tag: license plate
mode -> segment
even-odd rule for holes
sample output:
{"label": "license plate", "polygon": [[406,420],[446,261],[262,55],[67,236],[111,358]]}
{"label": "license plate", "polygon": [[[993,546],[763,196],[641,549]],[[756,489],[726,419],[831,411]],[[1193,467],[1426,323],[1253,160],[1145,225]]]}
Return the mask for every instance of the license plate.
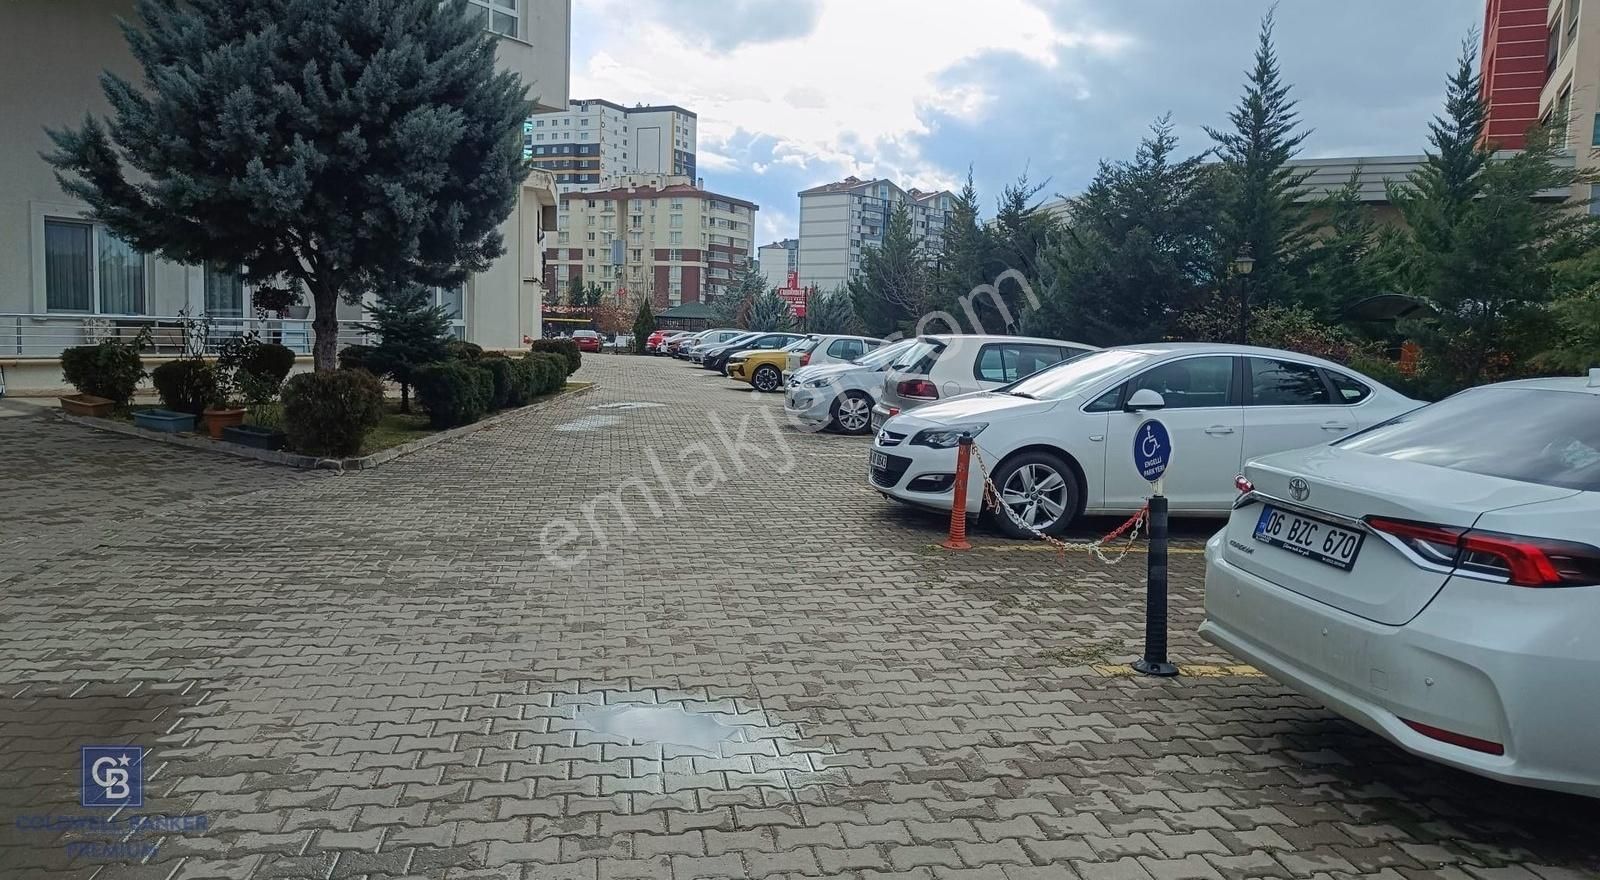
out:
{"label": "license plate", "polygon": [[1253,536],[1257,540],[1346,571],[1352,568],[1365,536],[1360,532],[1335,526],[1323,521],[1268,505],[1264,507],[1256,525]]}
{"label": "license plate", "polygon": [[888,456],[884,453],[877,451],[871,451],[870,456],[870,466],[875,469],[886,469],[889,465]]}

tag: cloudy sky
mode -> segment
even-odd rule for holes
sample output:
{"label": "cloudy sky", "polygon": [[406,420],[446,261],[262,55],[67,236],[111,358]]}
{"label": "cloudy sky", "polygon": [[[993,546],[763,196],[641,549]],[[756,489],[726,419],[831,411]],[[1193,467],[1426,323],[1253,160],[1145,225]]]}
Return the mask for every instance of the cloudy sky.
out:
{"label": "cloudy sky", "polygon": [[[798,190],[849,175],[890,177],[907,186],[955,188],[970,166],[987,207],[1001,186],[1024,171],[1060,195],[1079,191],[1102,158],[1126,158],[1155,117],[1170,112],[1184,146],[1194,152],[1209,146],[1201,126],[1223,124],[1240,90],[1266,0],[616,0],[575,0],[573,30],[572,97],[681,105],[699,114],[699,170],[709,188],[760,203],[759,244],[797,232]],[[1444,81],[1462,44],[1482,21],[1483,0],[1282,0],[1277,11],[1277,47],[1310,134],[1303,156],[1421,153],[1428,121],[1441,104]]]}

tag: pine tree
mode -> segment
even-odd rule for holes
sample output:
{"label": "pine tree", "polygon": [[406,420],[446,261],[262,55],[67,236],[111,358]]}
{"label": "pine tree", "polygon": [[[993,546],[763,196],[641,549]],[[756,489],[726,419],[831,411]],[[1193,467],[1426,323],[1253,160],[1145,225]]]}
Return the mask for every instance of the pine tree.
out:
{"label": "pine tree", "polygon": [[[947,214],[939,249],[935,259],[933,306],[959,322],[965,321],[963,304],[977,286],[994,281],[992,276],[985,277],[989,261],[989,241],[978,219],[979,198],[970,167],[966,180]],[[975,332],[977,328],[966,327]]]}
{"label": "pine tree", "polygon": [[851,334],[859,332],[859,322],[848,290],[843,284],[829,292],[816,292],[809,299],[804,321],[807,332],[823,334]]}
{"label": "pine tree", "polygon": [[1448,83],[1445,114],[1430,126],[1430,149],[1425,164],[1403,184],[1390,187],[1390,198],[1406,221],[1407,231],[1400,235],[1397,278],[1401,288],[1430,302],[1434,315],[1401,326],[1420,345],[1437,381],[1453,388],[1513,375],[1527,356],[1549,347],[1549,304],[1557,291],[1554,266],[1592,252],[1597,222],[1585,213],[1539,197],[1540,193],[1590,181],[1588,176],[1557,163],[1563,152],[1558,124],[1531,130],[1525,150],[1502,160],[1493,160],[1481,137],[1485,119],[1474,45],[1467,43]]}
{"label": "pine tree", "polygon": [[496,41],[459,4],[428,0],[229,0],[137,0],[138,26],[124,30],[147,90],[110,71],[101,78],[113,112],[108,122],[90,116],[80,128],[50,131],[57,148],[49,157],[65,190],[89,203],[95,217],[137,248],[195,265],[209,261],[246,268],[251,283],[308,290],[314,308],[315,364],[321,371],[336,367],[338,302],[358,302],[364,293],[412,285],[455,286],[505,252],[499,226],[513,210],[524,171],[520,128],[532,109],[518,76],[495,69]]}
{"label": "pine tree", "polygon": [[574,271],[570,276],[567,284],[564,304],[570,306],[580,306],[584,304],[585,296],[585,290],[582,276]]}
{"label": "pine tree", "polygon": [[1341,187],[1328,193],[1312,206],[1320,216],[1325,231],[1306,253],[1306,277],[1301,291],[1300,304],[1324,322],[1334,324],[1342,322],[1348,306],[1386,291],[1386,274],[1380,251],[1383,238],[1369,206],[1362,200],[1359,180],[1362,170],[1358,166]]}
{"label": "pine tree", "polygon": [[367,364],[374,372],[391,378],[401,386],[400,412],[410,413],[410,388],[413,370],[420,366],[445,360],[450,333],[450,317],[443,308],[434,304],[431,290],[417,283],[380,292],[371,307],[372,322],[365,329],[378,335],[380,341],[367,356]]}
{"label": "pine tree", "polygon": [[1203,164],[1201,157],[1177,159],[1178,144],[1169,117],[1161,117],[1139,147],[1133,161],[1103,163],[1085,192],[1074,201],[1065,233],[1043,250],[1041,272],[1044,288],[1042,307],[1030,332],[1106,346],[1164,339],[1181,311],[1195,307],[1212,288],[1218,257],[1217,213],[1221,202],[1216,169]]}
{"label": "pine tree", "polygon": [[640,307],[632,327],[634,339],[634,354],[645,354],[648,337],[656,330],[656,323],[649,297],[645,297]]}
{"label": "pine tree", "polygon": [[1296,155],[1309,132],[1298,130],[1297,102],[1290,98],[1290,86],[1282,80],[1273,42],[1274,14],[1270,12],[1262,19],[1254,67],[1248,72],[1244,92],[1237,107],[1229,114],[1231,130],[1205,129],[1213,140],[1232,189],[1224,212],[1227,249],[1220,256],[1228,263],[1238,254],[1247,254],[1255,260],[1253,270],[1241,288],[1251,304],[1292,304],[1297,301],[1299,262],[1308,235],[1306,207],[1298,203],[1307,174],[1285,164]]}
{"label": "pine tree", "polygon": [[979,316],[979,327],[972,328],[973,332],[1018,332],[1030,309],[1022,287],[1013,281],[999,281],[1008,270],[1021,274],[1031,289],[1038,289],[1040,281],[1039,261],[1041,250],[1060,233],[1062,225],[1058,216],[1044,209],[1038,196],[1048,184],[1031,184],[1025,172],[1012,184],[1006,186],[997,201],[995,221],[984,230],[987,243],[986,283],[994,284],[1005,305],[1003,311],[987,296],[972,298],[975,313]]}
{"label": "pine tree", "polygon": [[908,326],[928,311],[931,304],[931,274],[921,240],[914,234],[908,210],[902,204],[892,211],[885,226],[881,244],[863,251],[861,271],[848,284],[858,316],[871,334],[882,336],[894,332],[903,324]]}
{"label": "pine tree", "polygon": [[793,312],[788,303],[773,290],[765,290],[750,301],[746,328],[751,331],[772,332],[791,331],[795,325]]}

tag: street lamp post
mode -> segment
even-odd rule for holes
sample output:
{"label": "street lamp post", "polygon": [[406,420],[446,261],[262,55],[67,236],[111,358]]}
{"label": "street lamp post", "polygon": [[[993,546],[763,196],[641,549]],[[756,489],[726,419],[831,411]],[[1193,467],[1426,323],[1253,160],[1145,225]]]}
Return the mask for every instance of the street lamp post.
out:
{"label": "street lamp post", "polygon": [[1240,303],[1239,331],[1238,332],[1240,344],[1248,344],[1248,327],[1250,318],[1249,297],[1247,278],[1253,270],[1255,261],[1247,246],[1240,251],[1233,261],[1232,267],[1237,278],[1236,282]]}

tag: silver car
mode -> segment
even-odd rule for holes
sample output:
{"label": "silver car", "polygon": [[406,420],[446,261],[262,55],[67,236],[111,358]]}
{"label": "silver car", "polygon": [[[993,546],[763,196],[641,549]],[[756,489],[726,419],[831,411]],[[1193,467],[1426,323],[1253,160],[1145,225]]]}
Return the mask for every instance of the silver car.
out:
{"label": "silver car", "polygon": [[796,423],[813,430],[828,428],[850,434],[866,433],[871,426],[871,415],[876,396],[883,388],[883,375],[917,344],[916,340],[908,339],[883,346],[852,362],[803,367],[789,376],[785,396],[785,413]]}
{"label": "silver car", "polygon": [[909,411],[925,404],[972,392],[1000,387],[1061,362],[1095,350],[1095,346],[1055,339],[996,335],[933,335],[918,337],[915,346],[900,359],[903,363],[882,374],[882,390],[870,414],[874,432],[893,415]]}

